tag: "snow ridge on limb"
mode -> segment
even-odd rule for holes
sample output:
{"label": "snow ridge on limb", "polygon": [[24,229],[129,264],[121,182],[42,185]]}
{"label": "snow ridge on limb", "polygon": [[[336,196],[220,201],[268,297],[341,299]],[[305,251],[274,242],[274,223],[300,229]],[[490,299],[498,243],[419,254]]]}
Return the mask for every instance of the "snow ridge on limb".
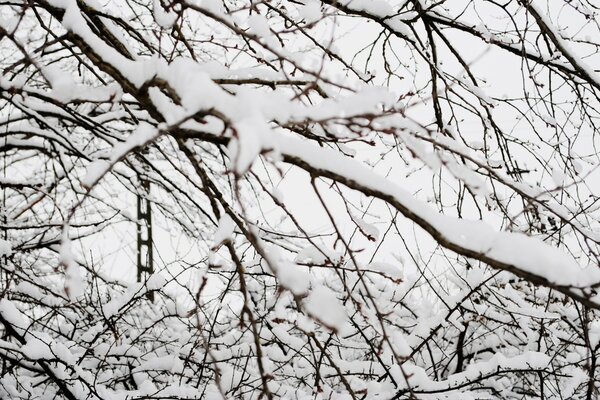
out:
{"label": "snow ridge on limb", "polygon": [[[483,261],[497,268],[510,271],[551,287],[578,288],[582,289],[592,287],[600,283],[600,270],[590,268],[582,269],[574,259],[558,249],[538,239],[516,232],[495,232],[486,222],[462,220],[446,216],[431,210],[429,206],[413,197],[410,193],[364,166],[356,163],[337,152],[317,147],[302,140],[288,138],[283,135],[272,134],[270,140],[286,161],[298,165],[312,173],[336,180],[351,188],[381,199],[393,205],[407,217],[415,222],[428,232],[445,247],[469,257]],[[577,299],[584,299],[580,294]],[[597,304],[587,301],[591,305]]]}

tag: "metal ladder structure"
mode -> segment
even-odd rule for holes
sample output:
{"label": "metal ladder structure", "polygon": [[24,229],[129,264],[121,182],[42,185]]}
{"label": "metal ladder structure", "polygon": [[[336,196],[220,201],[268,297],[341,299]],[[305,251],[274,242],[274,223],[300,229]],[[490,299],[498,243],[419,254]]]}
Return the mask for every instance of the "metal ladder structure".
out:
{"label": "metal ladder structure", "polygon": [[[140,176],[141,189],[146,193],[137,195],[137,282],[145,282],[154,273],[153,258],[152,233],[152,221],[151,204],[147,197],[150,193],[150,182],[145,177]],[[154,302],[154,293],[151,291],[147,293],[148,300]]]}

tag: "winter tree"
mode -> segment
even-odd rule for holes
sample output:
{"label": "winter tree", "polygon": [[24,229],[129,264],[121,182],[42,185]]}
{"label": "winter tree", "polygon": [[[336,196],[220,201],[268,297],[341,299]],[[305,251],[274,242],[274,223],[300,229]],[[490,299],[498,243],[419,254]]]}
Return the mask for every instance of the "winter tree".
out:
{"label": "winter tree", "polygon": [[0,398],[15,399],[369,399],[596,398],[600,395],[600,294],[600,138],[600,7],[595,0],[222,0],[4,0],[0,2]]}

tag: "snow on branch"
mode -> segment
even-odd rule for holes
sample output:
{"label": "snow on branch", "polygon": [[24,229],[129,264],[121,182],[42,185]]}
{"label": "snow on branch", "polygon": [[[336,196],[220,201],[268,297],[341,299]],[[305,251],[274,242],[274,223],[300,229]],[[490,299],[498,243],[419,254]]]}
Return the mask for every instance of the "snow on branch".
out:
{"label": "snow on branch", "polygon": [[[563,398],[590,399],[598,397],[600,246],[600,104],[598,7],[592,0],[431,2],[425,1],[310,0],[144,1],[38,0],[0,4],[0,398],[131,399],[268,399]],[[153,258],[153,272],[140,279],[136,269],[144,258]]]}

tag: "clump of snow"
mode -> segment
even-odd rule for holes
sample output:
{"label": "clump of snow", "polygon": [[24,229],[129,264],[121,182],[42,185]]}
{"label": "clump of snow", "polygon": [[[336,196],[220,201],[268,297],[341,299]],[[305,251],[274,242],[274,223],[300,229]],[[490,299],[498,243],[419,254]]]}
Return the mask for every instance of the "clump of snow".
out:
{"label": "clump of snow", "polygon": [[298,9],[299,16],[308,24],[314,23],[315,22],[322,18],[321,6],[319,1],[310,1],[305,4],[300,6]]}
{"label": "clump of snow", "polygon": [[320,285],[311,290],[309,295],[304,301],[304,308],[310,316],[332,330],[339,332],[344,328],[348,317],[344,307],[332,291],[324,286]]}
{"label": "clump of snow", "polygon": [[258,35],[256,36],[265,37],[270,36],[271,33],[267,19],[263,15],[257,14],[252,14],[248,19],[248,23],[251,33]]}
{"label": "clump of snow", "polygon": [[31,360],[48,359],[56,358],[53,354],[49,345],[38,338],[30,338],[25,345],[21,347],[21,350],[26,357]]}
{"label": "clump of snow", "polygon": [[19,24],[19,19],[16,13],[15,13],[11,15],[4,15],[0,16],[0,27],[1,27],[8,32],[12,32],[16,30]]}
{"label": "clump of snow", "polygon": [[403,279],[403,270],[397,266],[386,262],[377,261],[369,264],[367,268],[369,270],[380,273],[394,280],[399,280]]}
{"label": "clump of snow", "polygon": [[202,3],[202,7],[215,14],[220,15],[226,14],[224,4],[225,3],[221,0],[203,0]]}
{"label": "clump of snow", "polygon": [[155,127],[145,122],[141,122],[136,129],[127,137],[126,141],[118,144],[114,147],[111,153],[110,160],[113,163],[124,157],[127,153],[136,148],[144,146],[158,136],[159,132]]}
{"label": "clump of snow", "polygon": [[106,173],[110,169],[111,165],[108,161],[102,160],[97,160],[88,165],[86,171],[86,175],[81,179],[81,183],[83,187],[88,188],[92,188]]}
{"label": "clump of snow", "polygon": [[275,200],[281,203],[283,203],[285,198],[283,194],[277,187],[273,187],[273,188],[271,192],[272,196],[276,199]]}
{"label": "clump of snow", "polygon": [[12,253],[12,248],[10,242],[6,241],[7,240],[0,239],[0,257],[5,256],[10,256]]}
{"label": "clump of snow", "polygon": [[167,280],[162,274],[158,273],[155,273],[151,276],[150,276],[146,283],[147,288],[150,290],[157,290],[161,289],[167,284]]}
{"label": "clump of snow", "polygon": [[298,263],[319,264],[328,264],[326,263],[337,264],[342,260],[343,256],[339,253],[330,249],[329,249],[322,245],[319,248],[314,245],[309,245],[298,252],[294,260],[294,261]]}
{"label": "clump of snow", "polygon": [[139,392],[142,396],[142,398],[152,395],[157,392],[157,388],[152,379],[145,373],[141,372],[137,372],[132,375],[138,387]]}
{"label": "clump of snow", "polygon": [[542,115],[541,116],[542,119],[548,126],[552,127],[556,127],[557,126],[557,122],[556,119],[549,115],[544,114]]}
{"label": "clump of snow", "polygon": [[5,298],[0,299],[0,315],[10,324],[15,328],[18,328],[24,330],[28,327],[25,321],[25,316],[17,308],[13,302]]}
{"label": "clump of snow", "polygon": [[340,3],[354,10],[366,12],[374,16],[382,18],[392,15],[394,12],[392,5],[388,1],[382,0],[344,0],[339,2]]}
{"label": "clump of snow", "polygon": [[215,249],[226,241],[231,239],[235,229],[236,225],[232,218],[228,214],[224,213],[221,217],[216,231],[213,237],[213,243],[211,247]]}
{"label": "clump of snow", "polygon": [[140,366],[134,368],[133,372],[144,371],[165,371],[180,372],[184,369],[183,362],[175,355],[167,355],[167,356],[151,358],[146,361],[142,362]]}
{"label": "clump of snow", "polygon": [[408,343],[405,336],[399,331],[393,331],[391,343],[394,348],[395,353],[402,357],[409,357],[412,351],[412,349]]}
{"label": "clump of snow", "polygon": [[62,70],[58,67],[54,65],[50,65],[45,67],[43,71],[44,75],[49,82],[52,88],[52,95],[58,100],[64,103],[68,103],[76,95],[77,89],[77,85],[68,72]]}
{"label": "clump of snow", "polygon": [[171,28],[175,22],[177,18],[177,14],[171,11],[166,11],[162,6],[160,0],[153,0],[153,15],[155,20],[159,26],[165,29]]}
{"label": "clump of snow", "polygon": [[249,169],[262,150],[261,134],[269,131],[270,129],[266,122],[258,116],[247,118],[236,123],[234,128],[236,133],[228,148],[231,159],[233,163],[233,169],[237,174],[242,174]]}
{"label": "clump of snow", "polygon": [[64,226],[63,229],[59,254],[60,260],[60,264],[64,267],[65,279],[65,291],[70,300],[74,300],[83,294],[83,280],[77,263],[71,249],[71,241],[68,235],[68,226]]}
{"label": "clump of snow", "polygon": [[302,267],[294,263],[286,262],[280,262],[278,266],[276,274],[280,284],[283,286],[295,295],[302,295],[308,292],[310,285],[310,277],[308,273],[301,269]]}
{"label": "clump of snow", "polygon": [[317,264],[324,264],[327,260],[327,256],[315,246],[311,245],[306,247],[299,251],[295,258],[295,262],[299,262]]}
{"label": "clump of snow", "polygon": [[368,240],[377,241],[379,237],[379,232],[378,228],[373,225],[368,223],[361,218],[357,216],[350,212],[350,217],[359,228],[360,231],[366,236]]}

